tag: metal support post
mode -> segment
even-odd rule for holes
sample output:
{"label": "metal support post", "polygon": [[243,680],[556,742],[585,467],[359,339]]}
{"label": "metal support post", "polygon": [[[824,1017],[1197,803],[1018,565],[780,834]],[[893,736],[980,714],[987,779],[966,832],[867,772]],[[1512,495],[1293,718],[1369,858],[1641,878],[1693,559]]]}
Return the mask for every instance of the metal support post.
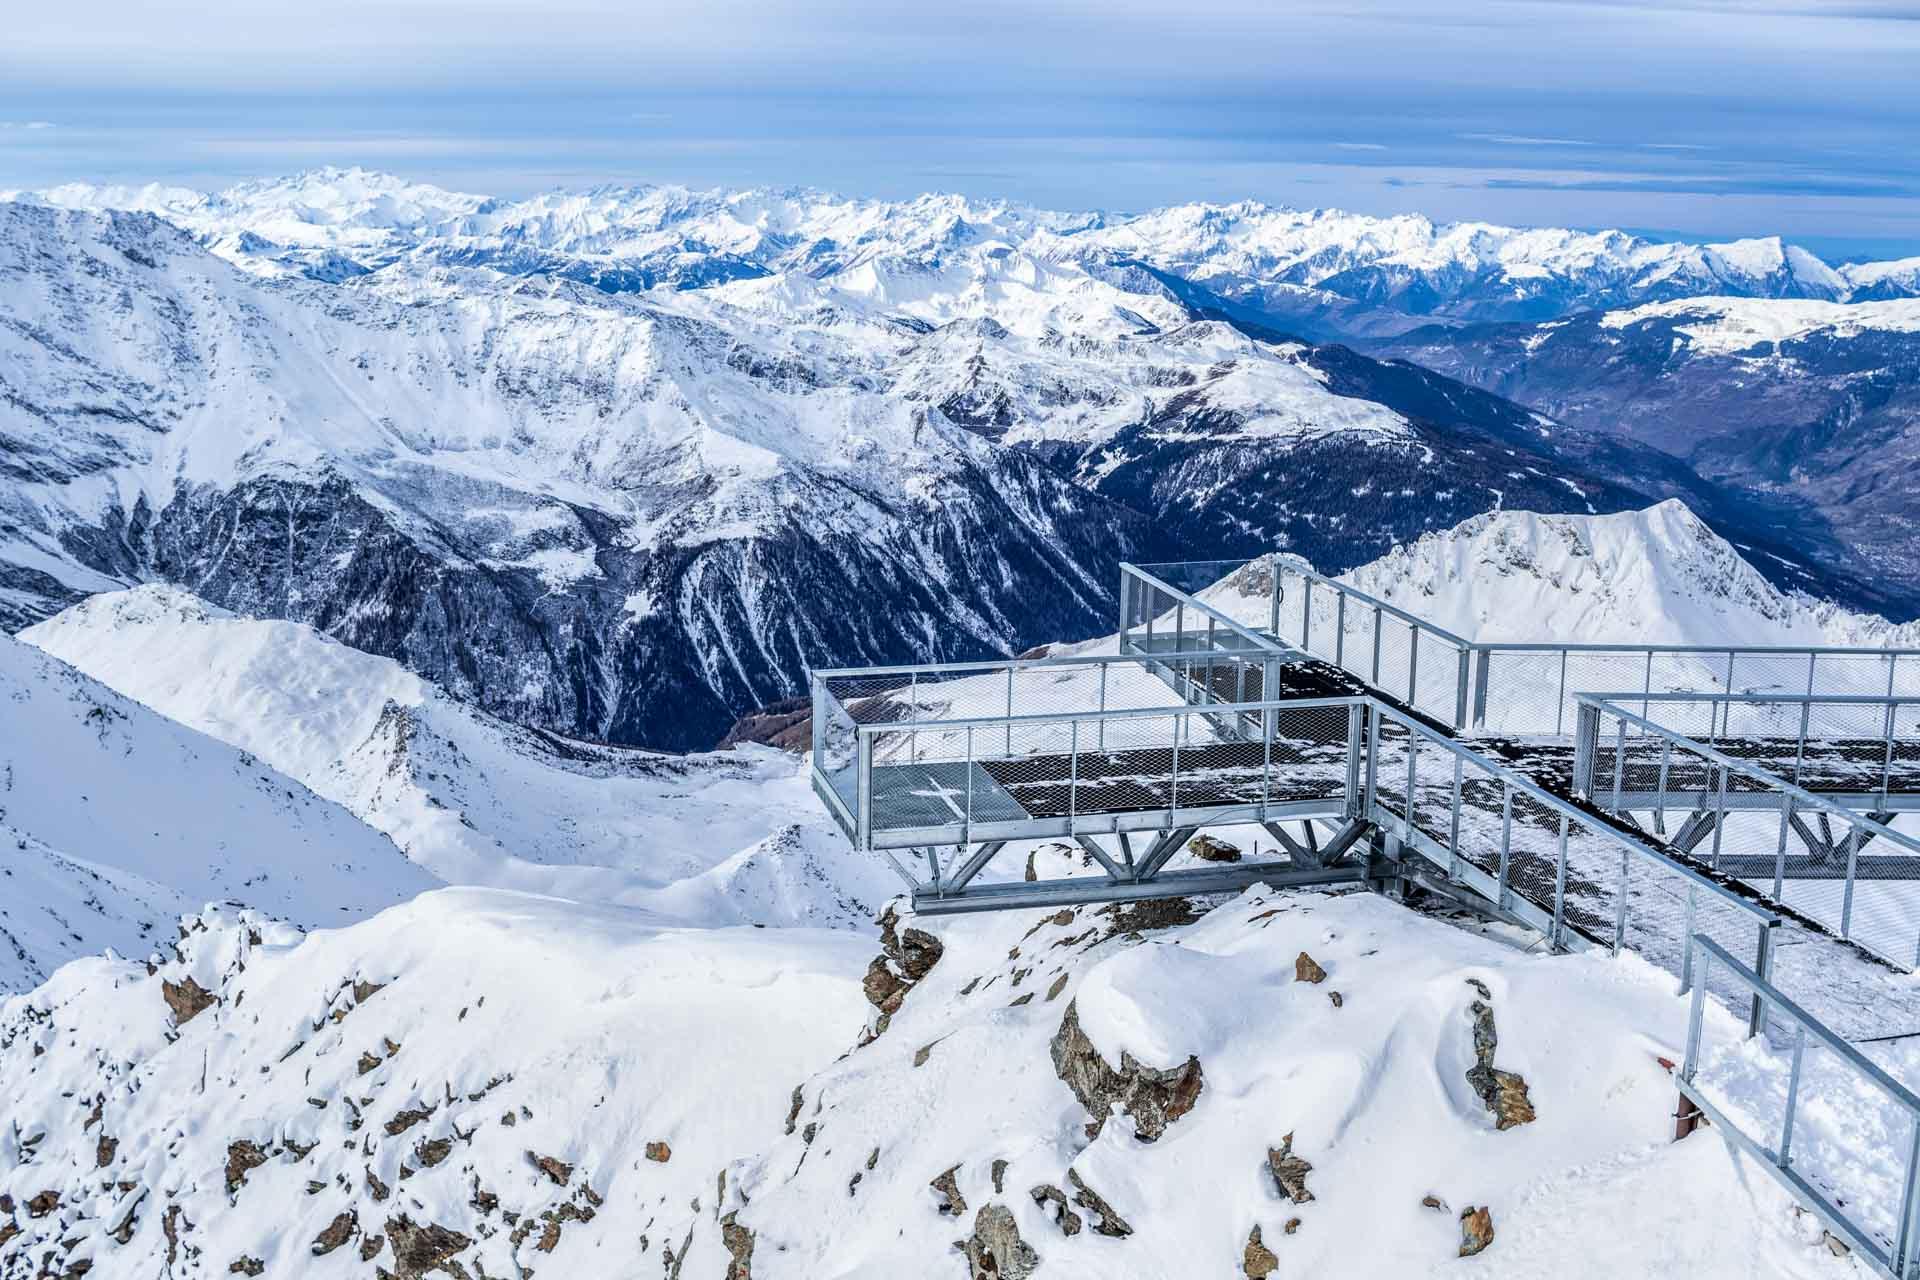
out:
{"label": "metal support post", "polygon": [[[1774,921],[1762,921],[1758,926],[1755,973],[1765,982],[1770,983],[1774,941]],[[1757,1036],[1764,1027],[1765,1017],[1765,998],[1757,989],[1752,998],[1747,1034],[1749,1039]]]}

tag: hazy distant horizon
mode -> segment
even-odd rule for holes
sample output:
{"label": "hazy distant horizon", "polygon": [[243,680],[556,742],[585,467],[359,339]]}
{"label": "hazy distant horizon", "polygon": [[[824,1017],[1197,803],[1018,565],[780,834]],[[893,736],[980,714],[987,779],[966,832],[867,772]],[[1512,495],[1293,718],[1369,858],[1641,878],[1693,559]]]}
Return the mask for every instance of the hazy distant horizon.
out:
{"label": "hazy distant horizon", "polygon": [[189,16],[118,0],[68,18],[41,10],[0,48],[0,189],[69,182],[171,182],[209,188],[334,162],[507,197],[604,181],[681,182],[697,186],[804,185],[888,199],[941,189],[1056,208],[1134,210],[1193,200],[1240,200],[1529,225],[1616,227],[1693,240],[1778,234],[1832,259],[1920,255],[1920,6],[1859,0],[1664,6],[1524,0],[1465,5],[1263,5],[1244,0],[1199,0],[1174,19],[1140,3],[978,4],[960,14],[895,13],[875,0],[828,0],[805,13],[736,0],[661,14],[607,0],[562,0],[529,25],[508,6],[349,0],[320,19],[286,20],[231,0],[206,0]]}

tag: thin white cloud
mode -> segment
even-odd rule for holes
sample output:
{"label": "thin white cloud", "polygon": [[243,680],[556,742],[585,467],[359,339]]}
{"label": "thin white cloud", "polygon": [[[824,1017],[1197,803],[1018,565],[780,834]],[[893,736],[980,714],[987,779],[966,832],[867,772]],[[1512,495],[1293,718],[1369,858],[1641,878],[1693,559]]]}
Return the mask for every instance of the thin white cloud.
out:
{"label": "thin white cloud", "polygon": [[0,129],[32,131],[47,130],[57,127],[53,122],[42,120],[22,121],[0,121]]}
{"label": "thin white cloud", "polygon": [[1366,142],[1356,142],[1341,141],[1330,144],[1337,149],[1351,151],[1364,151],[1368,152],[1385,151],[1389,149],[1385,144]]}
{"label": "thin white cloud", "polygon": [[1591,140],[1567,138],[1485,133],[1468,133],[1459,135],[1465,139],[1511,146],[1544,146],[1589,147],[1601,145]]}

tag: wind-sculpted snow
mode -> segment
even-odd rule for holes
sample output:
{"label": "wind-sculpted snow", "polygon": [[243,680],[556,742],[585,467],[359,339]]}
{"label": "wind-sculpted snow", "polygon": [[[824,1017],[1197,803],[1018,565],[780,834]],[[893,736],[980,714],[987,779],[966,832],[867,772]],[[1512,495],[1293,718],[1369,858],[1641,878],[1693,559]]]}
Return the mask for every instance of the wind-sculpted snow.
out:
{"label": "wind-sculpted snow", "polygon": [[42,982],[61,962],[109,949],[141,956],[168,937],[179,914],[211,899],[235,898],[304,926],[335,925],[362,917],[438,883],[386,838],[259,757],[183,726],[28,646],[0,636],[0,881],[0,990],[21,990]]}
{"label": "wind-sculpted snow", "polygon": [[809,793],[801,761],[789,753],[749,746],[723,753],[673,757],[585,743],[510,724],[456,700],[393,661],[351,649],[299,623],[242,619],[170,587],[152,586],[93,598],[24,633],[23,637],[152,709],[250,753],[360,816],[443,882],[525,890],[578,900],[643,907],[690,924],[847,925],[866,920],[899,884],[879,863],[855,856]]}

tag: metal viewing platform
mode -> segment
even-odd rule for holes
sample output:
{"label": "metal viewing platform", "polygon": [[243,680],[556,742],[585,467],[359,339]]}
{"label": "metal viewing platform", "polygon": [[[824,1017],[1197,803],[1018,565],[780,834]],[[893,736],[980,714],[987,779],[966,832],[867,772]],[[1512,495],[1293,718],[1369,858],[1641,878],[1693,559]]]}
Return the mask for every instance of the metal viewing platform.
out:
{"label": "metal viewing platform", "polygon": [[[1474,643],[1288,560],[1122,567],[1117,653],[815,672],[811,777],[823,802],[855,846],[887,858],[907,883],[916,912],[937,914],[1343,883],[1436,893],[1477,914],[1537,931],[1556,949],[1629,949],[1744,1012],[1750,1033],[1826,1045],[1843,1075],[1902,1114],[1911,1097],[1850,1042],[1920,1033],[1920,992],[1904,976],[1920,963],[1920,841],[1898,829],[1901,814],[1920,808],[1920,650]],[[1853,1187],[1841,1152],[1811,1174],[1786,1159],[1792,1104],[1777,1148],[1738,1132],[1845,1242],[1887,1275],[1920,1275],[1920,1107],[1913,1111],[1914,1158],[1899,1189]],[[1255,828],[1275,856],[1228,862],[1200,861],[1189,840],[1206,827]],[[1058,840],[1083,857],[1085,871],[1062,876],[995,865],[1012,843]],[[1712,1108],[1691,1051],[1681,1087],[1698,1106]],[[1878,1218],[1862,1207],[1897,1198]]]}

